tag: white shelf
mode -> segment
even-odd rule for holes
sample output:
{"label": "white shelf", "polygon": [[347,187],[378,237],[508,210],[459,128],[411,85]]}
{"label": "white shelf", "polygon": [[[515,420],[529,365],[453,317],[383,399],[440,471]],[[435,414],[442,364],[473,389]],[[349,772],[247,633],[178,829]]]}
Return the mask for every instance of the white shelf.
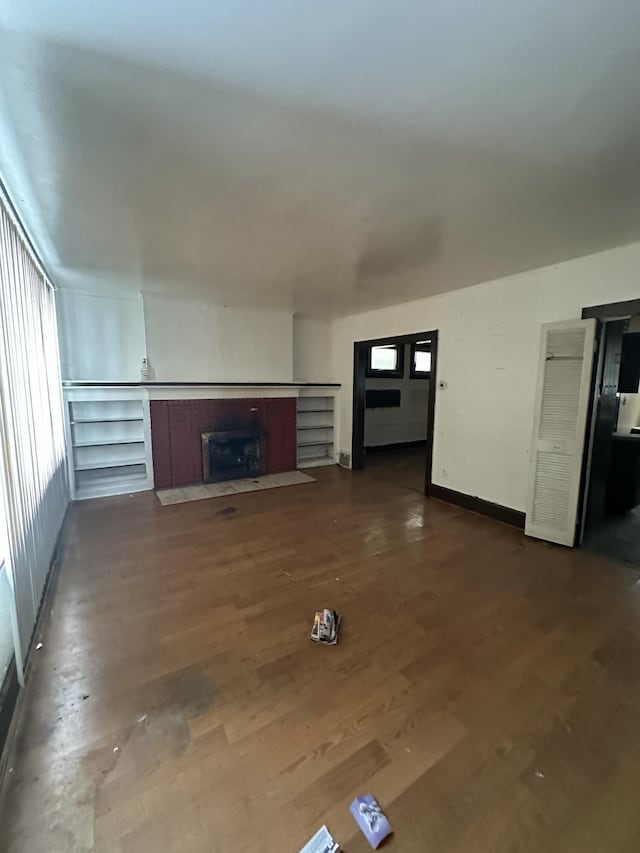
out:
{"label": "white shelf", "polygon": [[111,468],[77,472],[76,477],[75,499],[82,500],[105,496],[148,490],[148,477],[145,466],[141,466],[137,471],[129,468]]}
{"label": "white shelf", "polygon": [[309,397],[300,397],[297,402],[297,464],[299,468],[304,468],[335,464],[334,443],[334,423],[335,413],[333,397],[323,396],[311,396]]}
{"label": "white shelf", "polygon": [[103,482],[93,481],[86,485],[76,485],[74,496],[74,500],[86,500],[117,495],[146,491],[150,488],[147,481],[146,475],[138,481],[131,477],[114,478]]}
{"label": "white shelf", "polygon": [[97,418],[77,418],[69,423],[73,425],[76,424],[105,423],[130,422],[144,422],[144,417],[99,417]]}
{"label": "white shelf", "polygon": [[144,444],[144,438],[126,438],[124,439],[113,439],[74,442],[73,447],[77,448],[80,447],[92,447],[107,446],[125,444]]}
{"label": "white shelf", "polygon": [[67,418],[67,437],[69,473],[72,485],[74,499],[85,499],[125,493],[153,488],[153,476],[149,404],[144,390],[139,388],[126,389],[122,388],[93,387],[89,388],[63,388]]}
{"label": "white shelf", "polygon": [[80,463],[75,465],[75,471],[94,471],[102,469],[125,468],[137,465],[145,465],[146,461],[145,457],[140,459],[123,460],[121,459],[107,460],[88,463]]}
{"label": "white shelf", "polygon": [[322,456],[318,457],[309,457],[305,459],[299,459],[298,461],[297,468],[300,469],[312,467],[316,467],[335,464],[335,459],[331,456]]}
{"label": "white shelf", "polygon": [[121,464],[107,467],[89,468],[81,469],[79,473],[81,472],[83,483],[90,479],[98,479],[101,481],[112,480],[120,477],[145,476],[146,463],[137,460],[133,463],[138,469],[134,471],[128,470],[132,465]]}

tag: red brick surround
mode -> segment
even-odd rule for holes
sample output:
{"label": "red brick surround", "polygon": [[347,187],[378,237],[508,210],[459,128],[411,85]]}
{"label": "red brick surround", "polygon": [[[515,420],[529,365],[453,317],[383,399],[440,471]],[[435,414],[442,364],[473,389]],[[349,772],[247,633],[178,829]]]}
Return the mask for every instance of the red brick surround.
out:
{"label": "red brick surround", "polygon": [[230,429],[261,428],[266,434],[267,454],[266,473],[277,473],[296,469],[296,402],[294,398],[259,398],[255,399],[198,399],[150,402],[154,476],[156,488],[162,489],[194,484],[202,482],[201,432]]}

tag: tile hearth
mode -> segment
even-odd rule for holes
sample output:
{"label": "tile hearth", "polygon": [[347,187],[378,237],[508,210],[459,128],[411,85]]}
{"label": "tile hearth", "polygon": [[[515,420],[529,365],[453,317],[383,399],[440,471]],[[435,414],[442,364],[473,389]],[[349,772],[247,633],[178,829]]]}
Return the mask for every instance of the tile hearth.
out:
{"label": "tile hearth", "polygon": [[158,499],[163,506],[213,498],[223,497],[236,494],[314,482],[316,478],[299,471],[291,471],[278,474],[265,475],[254,478],[246,478],[216,483],[195,485],[155,491]]}

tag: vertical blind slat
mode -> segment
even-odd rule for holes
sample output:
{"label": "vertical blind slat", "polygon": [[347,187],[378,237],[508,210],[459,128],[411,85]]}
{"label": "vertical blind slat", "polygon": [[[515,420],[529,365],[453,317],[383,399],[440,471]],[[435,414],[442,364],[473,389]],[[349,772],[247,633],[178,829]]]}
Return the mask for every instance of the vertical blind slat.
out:
{"label": "vertical blind slat", "polygon": [[17,618],[16,657],[20,668],[29,645],[55,543],[68,501],[66,476],[63,410],[54,291],[34,258],[0,194],[0,410],[1,474],[4,481],[6,542],[0,544],[12,577],[16,601]]}

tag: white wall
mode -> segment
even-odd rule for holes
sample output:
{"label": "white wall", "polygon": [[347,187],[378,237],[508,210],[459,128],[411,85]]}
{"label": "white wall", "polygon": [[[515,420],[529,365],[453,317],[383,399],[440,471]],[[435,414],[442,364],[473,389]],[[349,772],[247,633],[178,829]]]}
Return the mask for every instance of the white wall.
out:
{"label": "white wall", "polygon": [[339,450],[351,451],[353,341],[438,329],[440,333],[437,380],[447,381],[447,390],[437,390],[435,425],[433,480],[437,484],[524,511],[541,323],[581,317],[582,307],[640,297],[640,243],[432,297],[336,320],[333,327],[333,380],[342,383],[340,413]]}
{"label": "white wall", "polygon": [[292,357],[293,345],[292,316],[289,312],[229,307],[153,294],[144,294],[144,314],[148,355],[153,379],[161,381],[291,381],[293,376]]}
{"label": "white wall", "polygon": [[66,380],[125,381],[140,381],[141,361],[146,354],[145,332],[142,299],[140,294],[111,295],[93,294],[69,290],[59,290],[56,295],[58,318],[62,376]]}
{"label": "white wall", "polygon": [[330,381],[331,369],[331,322],[315,319],[297,313],[293,317],[293,380],[303,382],[315,382],[322,383]]}
{"label": "white wall", "polygon": [[401,403],[399,407],[365,409],[365,427],[364,440],[365,446],[370,447],[424,440],[426,436],[429,380],[410,378],[411,359],[411,344],[406,344],[404,355],[404,374],[402,378],[389,378],[367,377],[366,382],[366,389],[401,389]]}
{"label": "white wall", "polygon": [[[106,381],[139,381],[142,358],[148,357],[150,365],[150,379],[170,381],[292,381],[293,335],[291,314],[283,311],[270,311],[248,308],[229,308],[212,304],[151,294],[97,294],[61,289],[57,294],[63,379]],[[307,321],[297,349],[302,365],[301,380],[327,379],[330,357],[330,326],[326,323]],[[324,375],[320,376],[321,354],[324,350]]]}

